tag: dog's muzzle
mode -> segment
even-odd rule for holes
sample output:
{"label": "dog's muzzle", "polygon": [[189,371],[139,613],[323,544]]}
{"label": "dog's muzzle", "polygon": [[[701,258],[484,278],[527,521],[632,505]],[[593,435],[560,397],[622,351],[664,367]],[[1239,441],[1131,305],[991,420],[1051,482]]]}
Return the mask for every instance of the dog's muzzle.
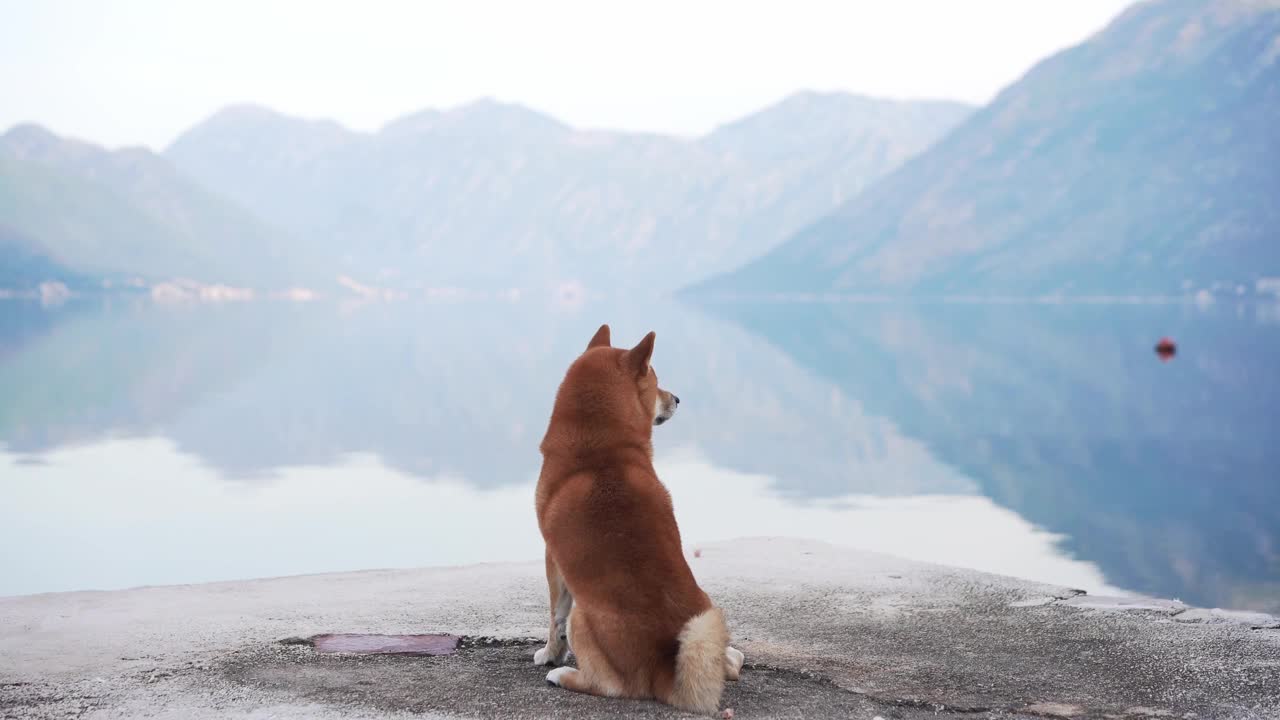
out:
{"label": "dog's muzzle", "polygon": [[679,397],[670,393],[665,393],[666,399],[660,394],[658,399],[655,417],[653,422],[655,426],[662,425],[673,416],[680,402]]}

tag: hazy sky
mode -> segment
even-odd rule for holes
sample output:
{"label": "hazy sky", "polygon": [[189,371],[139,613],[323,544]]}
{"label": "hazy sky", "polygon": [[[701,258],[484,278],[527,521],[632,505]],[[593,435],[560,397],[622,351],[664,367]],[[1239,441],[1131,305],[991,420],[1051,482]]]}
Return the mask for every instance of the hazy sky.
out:
{"label": "hazy sky", "polygon": [[374,129],[397,116],[426,107],[449,107],[484,95],[526,104],[576,125],[698,134],[800,89],[841,90],[899,98],[953,98],[983,103],[1047,54],[1086,38],[1129,4],[1128,0],[799,0],[754,3],[749,0],[649,0],[627,3],[604,0],[491,0],[326,2],[314,0],[0,0],[0,129],[29,120],[63,133],[111,145],[145,144],[158,148],[226,103],[257,102],[294,115],[331,118],[356,129]]}

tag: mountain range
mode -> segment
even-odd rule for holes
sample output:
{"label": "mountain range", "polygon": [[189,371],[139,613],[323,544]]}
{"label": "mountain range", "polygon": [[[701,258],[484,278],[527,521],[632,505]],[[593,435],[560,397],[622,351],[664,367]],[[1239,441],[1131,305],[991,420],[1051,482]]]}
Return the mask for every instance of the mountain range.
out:
{"label": "mountain range", "polygon": [[326,289],[343,275],[358,284],[405,289],[452,287],[483,290],[580,287],[605,292],[665,292],[688,286],[701,295],[827,294],[1012,296],[1249,293],[1280,283],[1280,57],[1280,0],[1150,0],[1135,4],[1094,37],[1044,60],[979,111],[957,103],[889,101],[836,93],[802,92],[700,138],[576,129],[537,111],[491,100],[407,115],[370,134],[246,105],[225,108],[183,134],[161,154],[138,148],[109,151],[26,125],[0,136],[0,256],[8,284],[27,288],[43,279],[124,275],[277,288],[298,283]]}
{"label": "mountain range", "polygon": [[524,107],[484,100],[447,111],[426,110],[394,121],[376,133],[356,133],[331,122],[296,119],[253,105],[226,108],[184,134],[160,155],[138,148],[109,151],[24,124],[0,137],[0,227],[24,243],[0,243],[5,265],[42,275],[139,276],[155,280],[181,278],[262,287],[301,283],[325,286],[344,274],[364,283],[404,287],[529,288],[576,284],[595,289],[671,290],[765,250],[927,146],[966,117],[972,108],[956,103],[875,100],[844,94],[801,93],[699,139],[576,129]]}
{"label": "mountain range", "polygon": [[831,293],[905,295],[1183,293],[1197,289],[1249,293],[1265,278],[1280,276],[1280,43],[1280,3],[1275,0],[1158,0],[1134,5],[1093,38],[1044,61],[939,142],[833,212],[749,264],[694,289],[706,294]]}
{"label": "mountain range", "polygon": [[525,107],[484,100],[445,112],[427,111],[402,118],[371,134],[350,132],[332,123],[299,120],[253,106],[225,109],[178,138],[164,154],[180,170],[275,225],[306,239],[308,252],[337,262],[344,272],[381,283],[489,288],[555,286],[574,282],[593,289],[636,288],[671,290],[757,254],[826,212],[945,133],[967,115],[970,108],[955,103],[882,101],[838,94],[802,93],[695,141],[655,135],[574,129]]}

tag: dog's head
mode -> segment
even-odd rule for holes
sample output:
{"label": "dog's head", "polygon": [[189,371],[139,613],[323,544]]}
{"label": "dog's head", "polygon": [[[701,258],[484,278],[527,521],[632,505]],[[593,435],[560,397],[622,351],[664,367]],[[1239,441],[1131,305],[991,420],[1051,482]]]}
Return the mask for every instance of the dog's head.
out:
{"label": "dog's head", "polygon": [[621,412],[632,413],[634,418],[647,424],[660,425],[672,418],[680,402],[679,397],[659,386],[657,375],[650,362],[652,357],[656,335],[651,331],[634,347],[628,350],[613,348],[610,342],[610,330],[608,325],[602,325],[591,339],[580,361],[589,363],[601,376],[613,394],[619,395]]}

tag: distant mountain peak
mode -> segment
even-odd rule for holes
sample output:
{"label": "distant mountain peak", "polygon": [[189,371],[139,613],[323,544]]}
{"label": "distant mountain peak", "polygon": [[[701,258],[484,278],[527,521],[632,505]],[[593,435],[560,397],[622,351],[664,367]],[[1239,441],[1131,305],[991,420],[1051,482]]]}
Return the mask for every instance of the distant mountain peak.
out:
{"label": "distant mountain peak", "polygon": [[412,135],[429,132],[438,126],[443,113],[435,108],[429,108],[394,119],[383,126],[377,133],[381,136],[397,136]]}
{"label": "distant mountain peak", "polygon": [[214,112],[206,121],[263,120],[272,119],[284,119],[288,116],[264,105],[248,102],[232,103],[223,107]]}
{"label": "distant mountain peak", "polygon": [[70,158],[88,158],[106,155],[107,151],[100,147],[83,141],[61,137],[43,126],[32,123],[24,123],[12,127],[0,137],[0,150],[15,158],[40,160],[58,156]]}
{"label": "distant mountain peak", "polygon": [[288,115],[262,105],[250,103],[239,103],[223,107],[179,136],[165,152],[171,152],[198,137],[217,136],[225,137],[245,135],[251,133],[266,137],[285,137],[296,138],[305,136],[311,144],[324,145],[340,144],[359,134],[330,119],[309,119]]}
{"label": "distant mountain peak", "polygon": [[841,91],[825,91],[803,90],[789,95],[759,111],[720,126],[703,138],[704,142],[714,145],[740,134],[777,129],[801,127],[811,130],[816,122],[832,133],[854,132],[870,127],[889,131],[898,118],[910,123],[918,118],[927,117],[949,123],[971,113],[974,107],[962,102],[945,100],[901,100],[881,98]]}
{"label": "distant mountain peak", "polygon": [[802,107],[845,106],[853,104],[863,104],[868,105],[895,102],[891,100],[847,91],[824,91],[809,89],[805,89],[789,94],[760,112],[765,112],[771,109],[793,107],[798,108]]}
{"label": "distant mountain peak", "polygon": [[0,136],[5,142],[18,143],[40,143],[56,141],[57,137],[53,132],[41,125],[33,123],[20,123],[12,127]]}
{"label": "distant mountain peak", "polygon": [[1224,29],[1245,25],[1261,14],[1280,9],[1280,0],[1143,0],[1132,5],[1085,43],[1061,54],[1075,55],[1092,52],[1097,57],[1105,47],[1108,63],[1097,73],[1109,78],[1132,75],[1154,67],[1177,65],[1198,62],[1228,35]]}
{"label": "distant mountain peak", "polygon": [[73,144],[87,148],[92,146],[80,141],[65,139],[60,137],[44,126],[33,123],[23,123],[14,126],[0,136],[0,146],[5,147],[21,155],[40,154],[49,149],[67,144]]}
{"label": "distant mountain peak", "polygon": [[877,122],[887,113],[915,113],[938,112],[960,114],[967,114],[975,108],[964,102],[952,100],[909,100],[885,98],[843,91],[820,91],[806,89],[790,94],[760,110],[722,125],[709,134],[708,138],[750,125],[802,121],[805,116],[820,116],[847,122],[857,121],[860,117]]}
{"label": "distant mountain peak", "polygon": [[446,110],[427,109],[410,114],[389,123],[378,134],[389,136],[401,136],[432,132],[499,133],[565,133],[573,131],[570,127],[554,117],[519,104],[500,101],[490,97],[483,97]]}
{"label": "distant mountain peak", "polygon": [[269,123],[276,124],[302,125],[347,133],[353,132],[332,119],[322,118],[314,119],[286,114],[266,106],[253,103],[237,103],[223,107],[212,114],[199,125],[220,124],[240,125]]}
{"label": "distant mountain peak", "polygon": [[[889,100],[851,93],[805,90],[790,95],[759,111],[717,128],[698,141],[702,146],[733,161],[746,163],[767,170],[787,166],[803,145],[814,142],[826,145],[833,153],[854,152],[868,158],[880,156],[875,163],[885,170],[921,150],[920,138],[936,139],[944,135],[972,113],[973,107],[960,102]],[[830,191],[835,197],[858,191],[859,187],[833,187]]]}

